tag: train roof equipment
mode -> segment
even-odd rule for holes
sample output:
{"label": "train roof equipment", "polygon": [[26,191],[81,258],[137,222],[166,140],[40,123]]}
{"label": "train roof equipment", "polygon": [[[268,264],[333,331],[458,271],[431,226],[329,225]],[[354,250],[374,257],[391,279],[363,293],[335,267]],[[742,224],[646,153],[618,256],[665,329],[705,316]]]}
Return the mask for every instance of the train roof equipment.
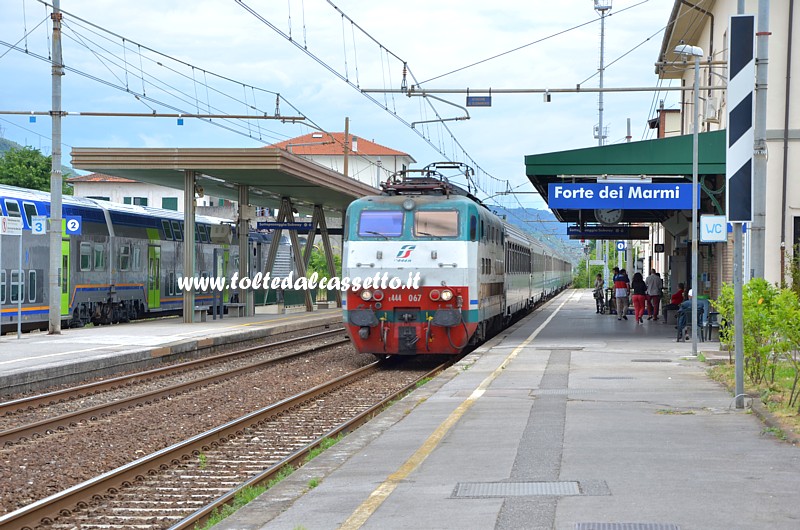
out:
{"label": "train roof equipment", "polygon": [[382,193],[386,195],[459,195],[467,197],[477,203],[484,205],[470,190],[466,190],[451,182],[449,177],[443,175],[443,170],[456,170],[466,178],[469,188],[470,177],[474,175],[474,169],[464,163],[454,162],[434,162],[421,169],[405,169],[391,175],[385,182],[381,183]]}

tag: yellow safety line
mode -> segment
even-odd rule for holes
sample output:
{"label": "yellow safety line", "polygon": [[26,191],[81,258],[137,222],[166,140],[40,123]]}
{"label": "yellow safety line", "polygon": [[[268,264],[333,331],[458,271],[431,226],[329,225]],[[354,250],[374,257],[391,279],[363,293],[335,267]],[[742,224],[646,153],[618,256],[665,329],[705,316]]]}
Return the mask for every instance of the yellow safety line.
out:
{"label": "yellow safety line", "polygon": [[338,529],[342,530],[353,530],[361,528],[372,515],[404,479],[408,477],[433,451],[449,431],[485,392],[489,386],[504,370],[524,348],[528,346],[549,323],[569,300],[567,297],[546,321],[542,324],[526,339],[508,355],[498,368],[485,378],[469,397],[464,400],[437,428],[423,443],[420,448],[379,486],[369,496]]}

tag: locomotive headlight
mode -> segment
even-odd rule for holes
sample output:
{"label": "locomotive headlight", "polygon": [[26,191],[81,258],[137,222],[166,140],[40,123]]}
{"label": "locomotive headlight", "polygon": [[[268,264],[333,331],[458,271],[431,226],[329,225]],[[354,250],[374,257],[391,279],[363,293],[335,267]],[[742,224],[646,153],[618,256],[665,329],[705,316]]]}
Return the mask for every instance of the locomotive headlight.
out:
{"label": "locomotive headlight", "polygon": [[379,290],[375,290],[372,295],[372,297],[375,301],[379,301],[383,300],[384,296],[384,295],[383,291]]}
{"label": "locomotive headlight", "polygon": [[429,298],[433,301],[437,301],[440,299],[441,295],[440,291],[436,289],[429,291]]}
{"label": "locomotive headlight", "polygon": [[453,292],[447,289],[446,289],[442,291],[441,295],[441,299],[444,301],[450,301],[453,297]]}
{"label": "locomotive headlight", "polygon": [[415,205],[415,204],[414,200],[409,198],[403,201],[402,206],[405,210],[410,211],[414,209]]}
{"label": "locomotive headlight", "polygon": [[372,299],[373,295],[371,291],[367,290],[363,290],[360,294],[361,299],[364,301],[369,301]]}

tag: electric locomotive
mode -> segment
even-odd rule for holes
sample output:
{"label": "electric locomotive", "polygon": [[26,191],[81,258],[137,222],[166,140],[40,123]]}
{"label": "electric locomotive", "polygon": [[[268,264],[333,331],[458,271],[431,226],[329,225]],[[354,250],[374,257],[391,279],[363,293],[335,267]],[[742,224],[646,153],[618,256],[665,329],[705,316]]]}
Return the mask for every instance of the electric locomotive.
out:
{"label": "electric locomotive", "polygon": [[[482,341],[505,326],[516,314],[529,310],[540,300],[569,284],[571,265],[525,233],[507,224],[466,191],[452,184],[437,171],[441,167],[454,167],[449,163],[432,165],[420,170],[406,170],[384,182],[382,195],[365,197],[351,203],[346,213],[343,252],[343,274],[351,278],[398,279],[393,285],[384,282],[346,292],[343,317],[353,344],[360,351],[377,355],[458,354],[469,344]],[[417,287],[407,288],[409,278],[419,278]]]}

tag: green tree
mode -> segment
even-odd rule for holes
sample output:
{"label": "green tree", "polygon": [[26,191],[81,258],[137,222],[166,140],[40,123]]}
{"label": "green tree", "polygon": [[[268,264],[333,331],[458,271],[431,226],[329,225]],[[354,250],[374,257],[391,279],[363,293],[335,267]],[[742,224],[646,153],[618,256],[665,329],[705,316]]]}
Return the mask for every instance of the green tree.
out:
{"label": "green tree", "polygon": [[[327,264],[325,253],[315,247],[312,252],[307,270],[307,276],[310,276],[312,273],[317,272],[320,278],[324,277],[328,277],[332,276],[328,273]],[[341,277],[341,269],[342,265],[340,256],[334,253],[333,260],[336,271],[335,274]]]}
{"label": "green tree", "polygon": [[[25,188],[46,191],[50,191],[50,177],[52,161],[51,157],[45,156],[37,149],[28,147],[13,148],[6,152],[0,159],[0,183]],[[72,188],[65,182],[70,173],[65,173],[64,178],[63,193],[72,195]]]}
{"label": "green tree", "polygon": [[[774,339],[775,322],[785,310],[773,312],[773,301],[780,294],[780,290],[763,279],[755,278],[743,286],[743,328],[742,332],[743,340],[744,371],[752,383],[757,385],[765,381],[773,382],[779,353],[775,350]],[[725,284],[717,300],[711,303],[719,313],[720,318],[728,324],[720,331],[720,339],[732,352],[734,347],[734,300],[733,285]]]}

